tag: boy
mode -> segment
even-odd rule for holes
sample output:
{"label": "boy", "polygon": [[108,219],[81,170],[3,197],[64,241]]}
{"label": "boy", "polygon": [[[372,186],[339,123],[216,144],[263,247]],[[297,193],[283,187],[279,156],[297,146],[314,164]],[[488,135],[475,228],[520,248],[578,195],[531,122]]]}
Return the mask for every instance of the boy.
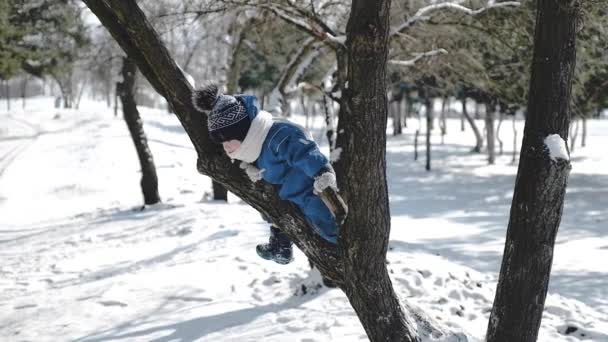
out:
{"label": "boy", "polygon": [[[221,143],[229,158],[241,161],[241,166],[254,183],[261,179],[278,187],[280,198],[294,203],[301,209],[309,224],[316,233],[331,243],[336,243],[337,235],[337,227],[332,213],[316,194],[323,192],[328,186],[337,191],[335,174],[328,160],[319,150],[316,144],[301,127],[286,120],[274,119],[270,113],[257,110],[254,96],[238,95],[233,96],[219,94],[217,85],[211,84],[193,92],[193,104],[197,110],[208,113],[208,127],[211,140],[216,143]],[[292,244],[287,235],[271,223],[269,243],[258,245],[255,250],[259,256],[267,260],[272,260],[280,264],[288,264],[293,260],[292,251]]]}

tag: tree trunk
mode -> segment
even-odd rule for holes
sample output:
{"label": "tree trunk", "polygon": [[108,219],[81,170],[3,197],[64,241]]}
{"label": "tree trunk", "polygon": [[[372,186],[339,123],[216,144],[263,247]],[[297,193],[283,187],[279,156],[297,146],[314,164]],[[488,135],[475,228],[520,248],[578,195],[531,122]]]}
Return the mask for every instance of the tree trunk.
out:
{"label": "tree trunk", "polygon": [[412,113],[414,112],[414,101],[411,97],[407,95],[409,93],[406,93],[406,96],[404,96],[405,100],[405,113],[403,121],[403,127],[407,127],[407,119],[411,117],[412,117]]}
{"label": "tree trunk", "polygon": [[7,112],[9,112],[11,111],[10,102],[10,87],[8,81],[9,80],[3,80],[3,81],[5,88],[5,95],[7,108]]}
{"label": "tree trunk", "polygon": [[23,76],[21,91],[22,103],[22,108],[25,109],[26,107],[27,91],[27,87],[29,79],[28,73]]}
{"label": "tree trunk", "polygon": [[118,87],[115,87],[114,98],[114,116],[117,117],[118,115],[118,105],[119,92]]}
{"label": "tree trunk", "polygon": [[396,136],[402,134],[402,130],[401,117],[402,116],[401,109],[401,102],[399,101],[394,101],[392,102],[393,122],[393,135]]}
{"label": "tree trunk", "polygon": [[227,202],[228,198],[228,192],[226,188],[220,183],[212,179],[213,200]]}
{"label": "tree trunk", "polygon": [[124,56],[123,61],[122,72],[123,82],[117,84],[123,108],[123,114],[136,150],[139,160],[141,168],[142,176],[140,184],[144,198],[144,204],[149,205],[160,202],[158,190],[158,180],[152,154],[148,146],[141,118],[137,108],[134,96],[135,81],[137,68],[134,62]]}
{"label": "tree trunk", "polygon": [[418,341],[412,321],[404,312],[394,290],[385,264],[390,228],[390,217],[386,176],[386,137],[387,115],[386,74],[388,47],[390,0],[369,1],[353,0],[347,28],[348,72],[339,119],[339,127],[344,129],[344,133],[339,135],[338,146],[346,151],[336,164],[339,185],[350,208],[348,218],[339,233],[340,250],[345,270],[345,281],[342,287],[363,325],[370,341]]}
{"label": "tree trunk", "polygon": [[334,120],[332,112],[329,107],[328,103],[327,96],[323,95],[323,105],[325,114],[326,132],[326,136],[330,149],[330,156],[335,148],[334,125]]}
{"label": "tree trunk", "polygon": [[417,161],[418,159],[418,139],[420,134],[420,130],[418,128],[415,132],[414,147],[414,160]]}
{"label": "tree trunk", "polygon": [[582,118],[582,130],[581,143],[581,147],[585,147],[586,146],[587,130],[587,118],[588,117],[584,116]]}
{"label": "tree trunk", "polygon": [[569,134],[570,138],[570,144],[569,149],[570,147],[570,152],[574,152],[576,145],[576,141],[578,137],[579,129],[579,121],[576,117],[574,120],[572,120]]}
{"label": "tree trunk", "polygon": [[407,100],[405,96],[404,96],[401,103],[400,102],[400,106],[404,106],[404,110],[402,118],[403,127],[406,128],[407,128],[407,120],[409,116],[411,111],[410,112],[409,104],[410,100]]}
{"label": "tree trunk", "polygon": [[462,100],[462,113],[471,127],[475,135],[476,140],[476,144],[472,151],[472,152],[477,153],[481,153],[481,151],[483,147],[483,138],[473,119],[469,114],[467,110],[466,102],[466,98]]}
{"label": "tree trunk", "polygon": [[74,103],[75,109],[77,109],[78,111],[80,104],[81,100],[84,93],[84,90],[87,84],[87,78],[85,77],[79,86],[78,92],[76,98],[74,99]]}
{"label": "tree trunk", "polygon": [[517,137],[518,135],[516,125],[516,116],[514,113],[512,121],[513,137],[513,149],[512,160],[512,164],[515,164],[517,161],[517,144],[518,140]]}
{"label": "tree trunk", "polygon": [[441,143],[443,146],[444,142],[444,139],[447,132],[446,111],[446,106],[450,107],[449,106],[449,99],[445,96],[442,100],[442,105],[440,121],[439,123],[441,132]]}
{"label": "tree trunk", "polygon": [[[226,89],[228,94],[234,94],[238,92],[238,81],[241,71],[241,64],[238,58],[238,54],[241,53],[248,29],[255,19],[251,19],[244,23],[243,29],[241,28],[232,51],[230,62],[228,69],[226,84]],[[227,202],[228,198],[228,191],[222,184],[212,179],[213,200]]]}
{"label": "tree trunk", "polygon": [[[465,120],[464,109],[463,107],[463,112],[461,114],[461,128],[460,126],[461,132],[463,132],[465,131]],[[465,98],[463,106],[467,107],[466,106],[466,100]]]}
{"label": "tree trunk", "polygon": [[432,102],[430,98],[426,97],[425,96],[426,118],[426,170],[429,171],[431,170],[431,132],[433,124],[433,115]]}
{"label": "tree trunk", "polygon": [[545,302],[553,257],[554,244],[561,218],[568,176],[571,167],[567,151],[562,158],[550,154],[544,141],[549,136],[567,140],[570,117],[570,108],[572,81],[576,57],[576,35],[580,2],[576,0],[538,0],[532,69],[526,122],[518,172],[515,187],[502,264],[494,303],[489,322],[487,337],[487,342],[535,342],[537,338]]}
{"label": "tree trunk", "polygon": [[487,143],[488,163],[492,166],[495,162],[495,130],[494,126],[496,109],[497,108],[496,103],[492,102],[486,105],[485,122],[487,137]]}
{"label": "tree trunk", "polygon": [[502,140],[500,137],[500,129],[501,129],[504,118],[504,113],[500,112],[499,115],[499,120],[495,134],[497,143],[498,141],[499,147],[499,155],[502,156],[503,154],[503,145],[504,145]]}

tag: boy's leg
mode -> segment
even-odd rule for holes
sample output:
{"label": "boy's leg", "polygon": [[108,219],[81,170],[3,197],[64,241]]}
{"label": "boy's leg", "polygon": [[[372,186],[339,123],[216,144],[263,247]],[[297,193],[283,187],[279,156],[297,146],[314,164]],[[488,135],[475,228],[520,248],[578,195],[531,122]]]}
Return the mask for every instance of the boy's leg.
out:
{"label": "boy's leg", "polygon": [[256,250],[257,254],[264,259],[274,261],[280,264],[287,264],[293,261],[293,252],[292,243],[286,234],[273,224],[270,226],[270,234],[269,243],[257,245]]}

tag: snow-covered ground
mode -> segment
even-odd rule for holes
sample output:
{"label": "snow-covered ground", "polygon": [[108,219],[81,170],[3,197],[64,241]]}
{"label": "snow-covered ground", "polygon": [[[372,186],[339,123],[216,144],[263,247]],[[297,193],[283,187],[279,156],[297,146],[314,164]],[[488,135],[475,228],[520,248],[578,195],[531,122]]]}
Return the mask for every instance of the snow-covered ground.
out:
{"label": "snow-covered ground", "polygon": [[[141,109],[158,172],[162,204],[142,209],[138,161],[124,122],[101,103],[84,103],[80,110],[54,110],[52,98],[29,100],[27,109],[6,113],[0,100],[0,341],[366,341],[367,337],[342,291],[316,287],[318,275],[310,273],[306,258],[298,250],[295,262],[284,267],[257,258],[254,245],[267,239],[267,226],[256,212],[233,197],[228,205],[207,200],[211,181],[196,173],[193,147],[175,117],[159,110]],[[460,131],[460,120],[452,119],[443,146],[437,128],[434,133],[433,171],[425,172],[422,146],[418,162],[413,161],[413,141],[418,122],[411,119],[403,137],[388,138],[388,158],[392,216],[392,230],[388,264],[397,293],[405,300],[456,331],[463,331],[474,340],[483,340],[492,303],[508,220],[516,166],[511,164],[512,139],[511,122],[505,122],[501,133],[506,151],[493,166],[486,165],[485,155],[470,155],[473,133]],[[564,214],[555,249],[554,266],[539,341],[608,341],[608,160],[604,150],[608,142],[608,121],[589,121],[588,147],[575,149]],[[323,120],[316,118],[315,127],[320,128]],[[523,122],[517,121],[520,136]],[[314,136],[323,137],[318,128]]]}

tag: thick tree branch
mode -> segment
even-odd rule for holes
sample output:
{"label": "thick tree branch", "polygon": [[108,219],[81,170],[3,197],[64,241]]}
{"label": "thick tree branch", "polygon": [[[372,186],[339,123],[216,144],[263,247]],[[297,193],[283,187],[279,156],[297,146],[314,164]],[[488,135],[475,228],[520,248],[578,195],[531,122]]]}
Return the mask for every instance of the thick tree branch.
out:
{"label": "thick tree branch", "polygon": [[211,143],[207,133],[206,117],[195,110],[191,102],[192,88],[164,45],[134,0],[82,0],[99,19],[123,49],[137,64],[142,73],[159,94],[163,95],[171,105],[194,146],[198,156],[197,169],[202,173],[221,183],[229,190],[269,218],[283,229],[303,252],[317,265],[324,275],[335,281],[339,285],[343,283],[343,272],[337,249],[316,235],[307,225],[299,210],[292,204],[280,199],[271,185],[261,183],[253,184],[236,164],[232,164],[218,146]]}

